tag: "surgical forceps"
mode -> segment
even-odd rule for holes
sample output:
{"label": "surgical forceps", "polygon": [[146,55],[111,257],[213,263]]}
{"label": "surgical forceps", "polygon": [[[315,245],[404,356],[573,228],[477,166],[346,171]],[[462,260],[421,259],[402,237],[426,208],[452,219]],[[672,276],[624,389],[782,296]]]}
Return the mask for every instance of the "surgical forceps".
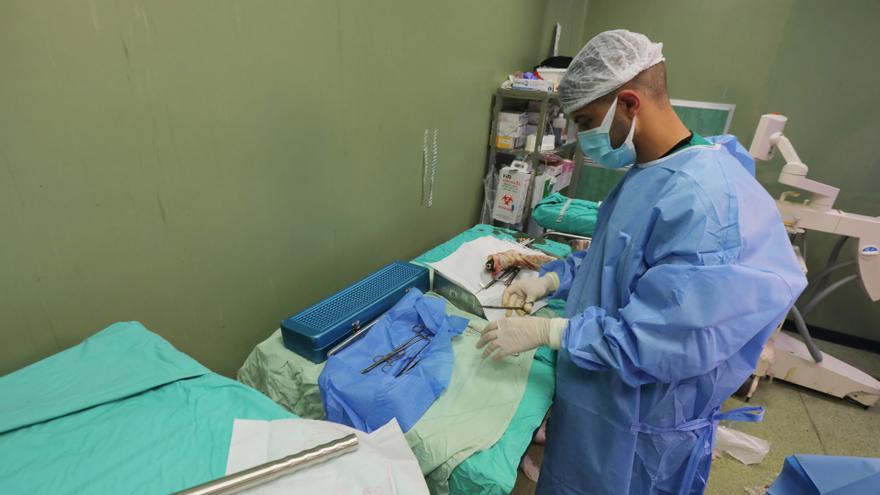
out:
{"label": "surgical forceps", "polygon": [[527,312],[533,307],[533,303],[526,303],[525,305],[517,306],[505,306],[483,305],[482,308],[485,309],[512,310],[519,310]]}
{"label": "surgical forceps", "polygon": [[478,293],[484,290],[488,289],[497,283],[500,282],[504,283],[504,285],[509,287],[513,282],[519,274],[521,270],[519,267],[511,267],[502,272],[498,277],[493,279],[485,285],[482,285],[480,290],[476,291]]}
{"label": "surgical forceps", "polygon": [[397,360],[405,356],[407,349],[416,343],[423,340],[430,342],[431,333],[421,324],[418,324],[413,327],[416,335],[384,355],[380,356],[375,356],[373,364],[362,370],[361,374],[368,373],[377,367],[382,366],[381,371],[386,372],[390,369]]}
{"label": "surgical forceps", "polygon": [[406,363],[395,375],[396,379],[406,373],[417,365],[421,360],[420,356],[425,349],[430,346],[432,342],[428,339],[423,346],[412,356],[408,359]]}

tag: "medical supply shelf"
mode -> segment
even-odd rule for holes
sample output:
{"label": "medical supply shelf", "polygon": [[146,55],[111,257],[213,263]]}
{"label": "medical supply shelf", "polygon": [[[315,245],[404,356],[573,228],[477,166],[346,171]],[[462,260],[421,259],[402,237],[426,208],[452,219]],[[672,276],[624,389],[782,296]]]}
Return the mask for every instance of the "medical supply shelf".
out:
{"label": "medical supply shelf", "polygon": [[[527,197],[531,199],[542,153],[554,153],[556,150],[542,152],[542,144],[549,119],[551,105],[559,107],[558,94],[531,90],[520,90],[499,88],[494,96],[491,126],[489,141],[489,151],[484,179],[484,199],[480,219],[482,223],[504,226],[524,231],[528,228],[532,208],[528,208],[519,224],[513,225],[504,224],[492,219],[492,212],[498,180],[498,173],[500,169],[499,155],[505,155],[514,159],[525,161],[531,165],[532,179],[529,184]],[[498,149],[497,144],[499,116],[505,108],[505,104],[516,100],[528,102],[540,102],[540,108],[534,149]],[[575,166],[569,191],[577,191],[577,181],[579,177],[581,160],[579,147],[575,147]]]}
{"label": "medical supply shelf", "polygon": [[517,149],[513,150],[505,149],[496,149],[496,154],[502,154],[514,156],[518,158],[526,158],[533,153],[525,149],[521,150]]}

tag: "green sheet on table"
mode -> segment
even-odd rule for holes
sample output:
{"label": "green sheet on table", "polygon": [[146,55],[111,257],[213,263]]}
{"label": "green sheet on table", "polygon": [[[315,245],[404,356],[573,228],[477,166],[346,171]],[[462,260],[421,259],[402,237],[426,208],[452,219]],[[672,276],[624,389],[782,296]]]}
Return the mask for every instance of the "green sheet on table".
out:
{"label": "green sheet on table", "polygon": [[[503,436],[521,403],[533,365],[534,350],[499,362],[482,360],[480,350],[475,347],[485,320],[459,310],[448,303],[445,310],[450,314],[469,318],[469,328],[452,341],[455,362],[450,383],[446,390],[404,436],[417,458],[432,494],[440,495],[449,493],[448,483],[453,470],[463,461],[479,451],[488,449]],[[239,380],[264,391],[271,397],[297,414],[315,419],[323,419],[324,413],[317,383],[323,364],[316,365],[284,348],[280,331],[276,331],[268,340],[258,344],[239,372]],[[531,432],[525,437],[530,440]],[[515,463],[512,469],[515,477]]]}
{"label": "green sheet on table", "polygon": [[510,493],[516,482],[518,465],[523,454],[531,443],[533,434],[543,420],[551,404],[555,388],[555,354],[547,348],[540,348],[536,354],[531,367],[525,392],[512,420],[500,440],[492,447],[472,455],[455,469],[449,479],[450,492],[454,494],[481,495],[500,495]]}
{"label": "green sheet on table", "polygon": [[278,419],[295,417],[260,393],[233,380],[216,375],[137,322],[116,323],[78,345],[0,378],[0,457],[0,494],[48,493],[63,494],[171,493],[224,475],[234,419]]}
{"label": "green sheet on table", "polygon": [[[500,400],[516,390],[516,397],[511,396],[496,408],[498,416],[487,422],[483,411],[470,411],[461,404],[484,403],[485,397],[474,398],[471,394],[480,387],[457,386],[451,382],[447,390],[406,436],[420,464],[433,493],[476,494],[486,495],[508,493],[514,486],[520,457],[525,451],[550,406],[555,384],[554,361],[546,349],[537,351],[538,359],[530,359],[532,353],[524,354],[516,360],[523,363],[509,377],[492,377],[471,364],[476,336],[470,329],[452,343],[456,353],[456,365],[452,380],[457,381],[477,379],[490,381],[516,379],[517,383],[496,398]],[[323,366],[314,365],[283,347],[280,331],[276,331],[265,341],[257,345],[240,370],[238,376],[239,380],[262,391],[298,415],[316,419],[325,418],[317,381]],[[438,261],[453,252],[464,243],[488,235],[513,240],[513,231],[485,225],[477,225],[413,260],[417,263]],[[571,252],[567,245],[548,240],[534,246],[557,256],[565,256]],[[475,325],[481,325],[479,318],[462,312],[449,305],[447,310],[451,313],[469,317]],[[538,315],[554,316],[549,310],[543,309]],[[456,425],[454,435],[447,432],[450,424]],[[468,431],[476,431],[472,438],[467,438]]]}
{"label": "green sheet on table", "polygon": [[488,323],[447,303],[446,313],[469,318],[469,328],[453,342],[455,357],[452,381],[446,391],[432,406],[411,431],[406,433],[407,440],[423,467],[431,494],[442,495],[450,493],[449,479],[460,464],[476,453],[490,448],[503,436],[522,400],[531,370],[534,351],[522,354],[500,362],[482,360],[482,351],[476,349],[480,330]]}
{"label": "green sheet on table", "polygon": [[[532,363],[526,387],[521,401],[504,434],[491,448],[475,453],[458,465],[449,478],[449,487],[452,494],[499,495],[509,493],[515,485],[517,469],[521,458],[531,441],[533,432],[539,427],[551,404],[555,388],[555,356],[549,349],[543,348],[538,350]],[[465,243],[487,235],[513,240],[515,231],[479,224],[412,260],[417,263],[427,263],[439,261],[453,252]],[[548,240],[531,246],[560,257],[568,256],[571,251],[567,245]],[[557,315],[550,310],[559,310],[564,304],[560,301],[552,301],[548,307],[539,311],[536,315],[552,317]]]}

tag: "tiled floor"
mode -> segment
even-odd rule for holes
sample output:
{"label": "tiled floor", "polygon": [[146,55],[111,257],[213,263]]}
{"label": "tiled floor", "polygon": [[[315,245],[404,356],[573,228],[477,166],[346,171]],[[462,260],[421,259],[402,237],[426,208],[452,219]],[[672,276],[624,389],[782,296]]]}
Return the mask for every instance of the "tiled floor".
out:
{"label": "tiled floor", "polygon": [[[781,469],[785,457],[795,453],[805,453],[880,457],[880,404],[868,410],[859,405],[824,395],[777,380],[771,383],[764,379],[752,399],[750,405],[763,405],[767,411],[762,423],[737,423],[733,427],[771,442],[770,454],[758,465],[746,466],[727,456],[714,461],[707,495],[763,494],[763,485],[771,483]],[[880,355],[819,341],[822,350],[851,364],[876,377],[880,377]],[[513,495],[534,494],[535,485],[520,474]],[[725,408],[742,406],[746,403],[737,399],[730,399]],[[533,447],[532,456],[541,458],[541,449]]]}

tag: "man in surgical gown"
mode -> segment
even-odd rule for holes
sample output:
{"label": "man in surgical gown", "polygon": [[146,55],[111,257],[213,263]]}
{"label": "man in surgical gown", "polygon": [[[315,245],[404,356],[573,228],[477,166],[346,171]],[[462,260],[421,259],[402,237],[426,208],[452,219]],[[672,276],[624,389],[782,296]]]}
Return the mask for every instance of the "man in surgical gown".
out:
{"label": "man in surgical gown", "polygon": [[706,139],[688,130],[673,112],[668,99],[662,45],[634,32],[618,30],[597,34],[574,59],[559,87],[564,109],[580,128],[578,138],[585,155],[603,166],[613,168],[633,165],[602,204],[591,248],[546,266],[540,278],[513,284],[505,293],[505,305],[522,306],[549,295],[566,299],[566,318],[507,318],[488,324],[478,345],[495,358],[545,345],[558,349],[557,385],[538,494],[703,494],[709,473],[715,425],[722,419],[753,421],[760,419],[760,407],[720,413],[720,405],[747,379],[756,364],[763,346],[806,285],[773,200],[753,177],[754,163],[732,135]]}

